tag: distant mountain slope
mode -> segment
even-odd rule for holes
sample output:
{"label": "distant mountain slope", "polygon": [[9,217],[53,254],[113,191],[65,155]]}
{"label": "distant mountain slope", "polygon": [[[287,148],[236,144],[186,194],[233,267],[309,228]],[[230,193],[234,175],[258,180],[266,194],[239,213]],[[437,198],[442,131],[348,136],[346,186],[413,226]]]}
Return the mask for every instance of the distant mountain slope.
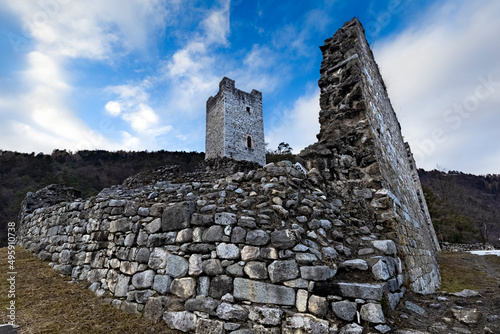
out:
{"label": "distant mountain slope", "polygon": [[204,153],[169,152],[165,151],[151,152],[127,152],[123,151],[111,152],[101,150],[70,153],[64,150],[56,150],[50,155],[40,153],[36,155],[0,150],[0,246],[4,246],[6,238],[5,232],[7,222],[17,220],[20,204],[28,191],[33,192],[50,184],[57,183],[76,188],[81,191],[83,197],[88,197],[96,194],[105,187],[121,183],[129,176],[158,166],[169,165],[178,165],[181,171],[191,171],[198,162],[204,159]]}
{"label": "distant mountain slope", "polygon": [[440,241],[472,243],[470,242],[489,242],[500,247],[500,175],[477,176],[456,171],[443,172],[438,170],[428,171],[420,169],[419,174],[435,229]]}

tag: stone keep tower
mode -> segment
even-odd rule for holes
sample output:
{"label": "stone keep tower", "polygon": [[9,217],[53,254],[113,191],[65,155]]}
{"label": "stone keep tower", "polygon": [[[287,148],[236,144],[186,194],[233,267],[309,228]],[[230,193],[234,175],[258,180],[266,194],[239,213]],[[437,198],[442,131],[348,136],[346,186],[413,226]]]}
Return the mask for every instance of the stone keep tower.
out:
{"label": "stone keep tower", "polygon": [[219,91],[214,97],[210,97],[207,101],[206,112],[206,140],[205,155],[206,159],[211,159],[219,157],[227,157],[236,160],[242,160],[255,162],[262,166],[265,164],[265,151],[263,121],[262,98],[262,93],[256,90],[248,93],[235,88],[235,81],[228,78],[224,77],[219,85]]}

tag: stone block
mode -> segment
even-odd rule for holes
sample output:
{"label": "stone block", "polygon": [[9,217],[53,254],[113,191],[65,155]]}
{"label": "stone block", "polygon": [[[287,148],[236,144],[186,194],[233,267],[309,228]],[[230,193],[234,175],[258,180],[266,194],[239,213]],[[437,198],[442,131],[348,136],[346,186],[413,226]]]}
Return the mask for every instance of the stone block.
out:
{"label": "stone block", "polygon": [[255,246],[262,246],[266,245],[269,241],[270,237],[268,233],[262,230],[252,230],[247,233],[246,238],[245,240],[247,244]]}
{"label": "stone block", "polygon": [[122,218],[115,220],[111,221],[109,230],[111,233],[122,232],[126,232],[130,230],[131,226],[131,221],[127,218]]}
{"label": "stone block", "polygon": [[244,270],[245,273],[249,278],[254,279],[265,279],[268,277],[267,266],[265,262],[254,261],[250,261],[245,265]]}
{"label": "stone block", "polygon": [[269,275],[271,282],[275,283],[280,282],[286,281],[294,279],[298,276],[299,272],[298,266],[296,260],[286,260],[282,261],[275,261],[270,264],[268,268]]}
{"label": "stone block", "polygon": [[366,271],[364,270],[368,270],[368,265],[366,261],[362,259],[352,259],[354,260],[349,260],[342,262],[339,266],[340,268],[344,268],[352,270],[352,269]]}
{"label": "stone block", "polygon": [[187,260],[184,258],[180,256],[169,254],[167,254],[166,259],[165,273],[170,276],[176,278],[185,276],[187,273],[189,268],[189,264]]}
{"label": "stone block", "polygon": [[145,270],[147,271],[136,273],[132,278],[132,283],[136,289],[144,289],[149,288],[152,286],[155,274],[156,273],[152,270]]}
{"label": "stone block", "polygon": [[127,294],[129,286],[130,277],[125,275],[119,275],[116,283],[114,289],[114,293],[115,297],[125,297]]}
{"label": "stone block", "polygon": [[221,275],[211,279],[210,284],[209,290],[208,291],[208,295],[216,299],[220,299],[223,296],[228,293],[231,293],[233,289],[233,279],[230,277],[225,275]]}
{"label": "stone block", "polygon": [[224,270],[221,264],[221,261],[217,259],[209,259],[202,262],[202,269],[205,274],[212,276],[216,276],[221,274],[225,271]]}
{"label": "stone block", "polygon": [[147,248],[139,248],[135,256],[135,261],[136,261],[141,264],[146,264],[149,262],[150,254],[150,250]]}
{"label": "stone block", "polygon": [[328,266],[301,266],[300,269],[301,276],[303,279],[315,281],[324,281],[329,279],[336,275],[336,269],[333,269]]}
{"label": "stone block", "polygon": [[216,213],[215,216],[215,224],[222,225],[232,225],[237,223],[237,221],[236,214],[232,213],[224,212],[220,213]]}
{"label": "stone block", "polygon": [[150,255],[148,262],[148,266],[153,269],[161,269],[165,268],[166,264],[167,254],[168,256],[168,251],[164,248],[156,247],[158,248],[154,248]]}
{"label": "stone block", "polygon": [[193,313],[185,311],[179,312],[165,312],[163,315],[163,319],[169,328],[174,329],[181,330],[179,331],[186,332],[193,331],[196,327],[197,320],[197,316]]}
{"label": "stone block", "polygon": [[390,240],[376,240],[371,242],[374,248],[382,252],[386,255],[396,255],[397,253],[397,249],[395,244],[394,241]]}
{"label": "stone block", "polygon": [[155,275],[152,287],[152,289],[156,290],[158,293],[163,294],[170,292],[170,286],[172,282],[172,278],[170,276],[166,275]]}
{"label": "stone block", "polygon": [[170,292],[176,295],[181,298],[185,299],[189,298],[194,295],[195,295],[196,291],[196,282],[194,278],[188,277],[186,278],[177,278],[172,281],[170,288]]}
{"label": "stone block", "polygon": [[161,220],[160,218],[156,218],[145,226],[144,229],[150,234],[157,233],[161,228]]}
{"label": "stone block", "polygon": [[375,278],[379,280],[387,280],[391,277],[388,266],[387,265],[384,261],[380,260],[379,261],[375,263],[372,267],[372,272]]}
{"label": "stone block", "polygon": [[282,327],[282,333],[285,334],[305,333],[318,334],[330,334],[330,327],[328,321],[317,318],[314,316],[306,314],[295,314],[286,318],[284,323]]}
{"label": "stone block", "polygon": [[300,242],[300,236],[296,230],[284,229],[286,230],[281,230],[275,231],[271,233],[271,243],[275,248],[280,249],[289,249],[293,247]]}
{"label": "stone block", "polygon": [[218,225],[215,225],[211,226],[203,232],[202,237],[202,241],[207,242],[214,242],[221,241],[224,235],[224,229],[222,226]]}
{"label": "stone block", "polygon": [[308,294],[307,290],[301,289],[297,291],[296,300],[296,301],[295,305],[298,311],[302,313],[307,311],[308,295]]}
{"label": "stone block", "polygon": [[318,316],[323,317],[327,314],[328,310],[328,302],[326,298],[324,297],[320,297],[315,295],[311,295],[309,298],[308,303],[308,309],[311,314]]}
{"label": "stone block", "polygon": [[188,274],[191,276],[196,276],[200,275],[203,271],[202,266],[202,262],[203,262],[201,254],[194,254],[189,257],[189,265]]}
{"label": "stone block", "polygon": [[200,296],[195,297],[197,298],[190,299],[186,301],[185,306],[186,310],[194,312],[194,311],[203,312],[211,315],[215,315],[216,314],[216,310],[220,303],[220,302],[210,297]]}
{"label": "stone block", "polygon": [[221,243],[216,247],[217,256],[222,259],[238,259],[240,255],[240,252],[239,247],[233,244]]}
{"label": "stone block", "polygon": [[224,329],[224,322],[216,320],[213,320],[200,318],[197,322],[195,330],[195,334],[224,334],[226,333]]}
{"label": "stone block", "polygon": [[368,300],[372,300],[381,301],[383,294],[383,285],[377,285],[358,283],[348,283],[340,282],[338,283],[334,283],[332,287],[336,287],[335,292],[338,292],[341,296],[349,298],[358,298]]}
{"label": "stone block", "polygon": [[260,282],[242,278],[234,278],[234,290],[233,294],[236,299],[246,300],[257,303],[282,305],[291,306],[295,305],[295,290],[291,288],[283,286]]}
{"label": "stone block", "polygon": [[354,320],[357,313],[357,305],[355,302],[351,302],[346,300],[342,301],[332,303],[332,310],[336,317],[343,320],[348,321],[352,321]]}
{"label": "stone block", "polygon": [[281,320],[283,315],[283,311],[277,308],[261,307],[256,306],[251,308],[249,313],[248,318],[253,321],[263,325],[279,326],[281,324]]}
{"label": "stone block", "polygon": [[241,258],[243,261],[247,261],[256,260],[260,258],[260,255],[261,251],[259,247],[252,246],[248,246],[248,244],[246,247],[245,245],[241,251]]}
{"label": "stone block", "polygon": [[248,313],[242,306],[229,304],[227,303],[222,303],[217,307],[216,314],[218,318],[226,320],[244,321],[248,318]]}
{"label": "stone block", "polygon": [[195,204],[192,202],[181,202],[167,207],[164,209],[161,220],[162,226],[162,231],[166,232],[171,231],[180,230],[189,227],[191,219],[191,215],[195,212]]}
{"label": "stone block", "polygon": [[232,229],[231,236],[231,243],[243,243],[245,240],[247,231],[243,228],[238,226],[236,226]]}
{"label": "stone block", "polygon": [[378,324],[385,323],[385,319],[381,305],[377,303],[368,303],[361,306],[360,314],[361,318],[362,319],[371,323],[376,323]]}

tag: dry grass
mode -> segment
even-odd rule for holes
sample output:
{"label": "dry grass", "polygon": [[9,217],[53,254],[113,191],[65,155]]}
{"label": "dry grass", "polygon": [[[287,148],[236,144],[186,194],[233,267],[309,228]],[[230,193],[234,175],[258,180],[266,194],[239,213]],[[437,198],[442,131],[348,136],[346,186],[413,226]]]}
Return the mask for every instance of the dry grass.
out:
{"label": "dry grass", "polygon": [[[30,252],[18,247],[16,251],[16,323],[20,325],[19,332],[23,334],[42,333],[103,333],[110,334],[139,333],[143,334],[152,333],[166,333],[171,334],[180,332],[168,329],[163,323],[153,324],[145,319],[115,309],[96,296],[81,284],[68,284],[68,277],[62,277],[48,266],[48,263],[35,258]],[[9,271],[7,265],[7,248],[0,248],[0,306],[2,310],[0,323],[8,323],[4,307],[8,306],[6,273]]]}
{"label": "dry grass", "polygon": [[449,292],[458,292],[464,289],[469,289],[479,291],[487,290],[493,287],[498,287],[500,280],[500,257],[492,255],[481,256],[465,253],[441,252],[439,258],[441,268],[442,282],[441,290]]}

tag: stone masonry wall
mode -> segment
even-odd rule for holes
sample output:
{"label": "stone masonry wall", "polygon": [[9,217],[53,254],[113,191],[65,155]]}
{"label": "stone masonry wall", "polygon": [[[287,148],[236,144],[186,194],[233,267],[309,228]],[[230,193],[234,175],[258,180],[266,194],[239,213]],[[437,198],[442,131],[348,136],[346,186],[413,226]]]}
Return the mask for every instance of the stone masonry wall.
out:
{"label": "stone masonry wall", "polygon": [[[320,117],[321,128],[317,143],[305,149],[301,154],[309,163],[310,167],[314,166],[320,169],[324,177],[337,186],[341,183],[348,187],[354,187],[354,191],[363,192],[368,205],[378,219],[383,219],[388,224],[392,225],[395,233],[394,239],[399,239],[398,248],[404,256],[411,288],[415,292],[428,293],[433,292],[440,284],[440,278],[437,254],[439,247],[427,209],[411,152],[408,145],[404,143],[399,123],[393,110],[380,73],[364,36],[364,30],[356,18],[349,22],[321,47],[323,58],[319,83],[321,90],[320,104],[321,108]],[[372,193],[388,195],[388,200],[384,202],[372,197]]]}
{"label": "stone masonry wall", "polygon": [[[78,280],[87,281],[92,291],[108,299],[112,305],[129,312],[140,314],[154,321],[164,321],[169,327],[192,333],[335,333],[340,330],[361,330],[365,328],[386,328],[384,313],[394,308],[404,293],[404,267],[394,242],[386,238],[389,228],[359,218],[366,209],[365,200],[349,192],[332,194],[319,181],[322,176],[314,169],[305,174],[304,168],[286,161],[260,169],[237,173],[211,182],[197,181],[174,183],[163,181],[138,187],[114,186],[89,199],[69,201],[23,213],[19,226],[20,243],[51,264],[57,270]],[[139,184],[130,180],[127,184]]]}
{"label": "stone masonry wall", "polygon": [[226,157],[237,160],[251,161],[257,163],[262,166],[265,164],[265,150],[263,121],[262,98],[262,93],[253,89],[250,94],[235,88],[235,81],[224,77],[219,86],[219,93],[214,97],[210,97],[207,102],[207,128],[206,151],[206,159],[211,159],[217,157]]}

